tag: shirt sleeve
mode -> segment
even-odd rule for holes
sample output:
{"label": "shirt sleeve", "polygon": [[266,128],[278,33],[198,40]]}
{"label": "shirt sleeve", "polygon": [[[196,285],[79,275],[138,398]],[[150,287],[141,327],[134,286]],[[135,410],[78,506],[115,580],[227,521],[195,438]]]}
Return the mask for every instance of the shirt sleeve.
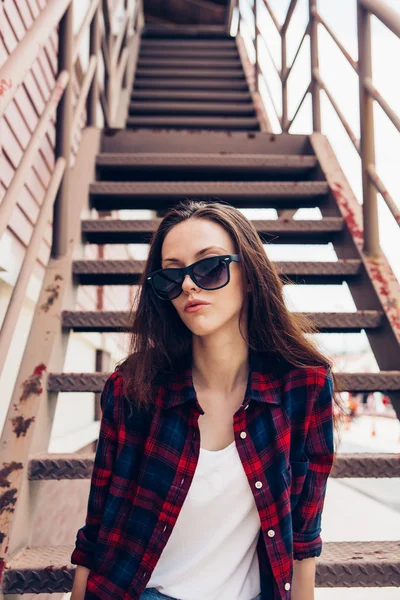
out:
{"label": "shirt sleeve", "polygon": [[91,478],[85,523],[77,532],[75,547],[71,555],[71,563],[84,566],[90,569],[93,567],[94,552],[97,538],[108,493],[115,458],[117,443],[117,432],[114,415],[116,398],[118,394],[119,386],[114,372],[105,383],[100,399],[100,404],[102,412],[99,435]]}
{"label": "shirt sleeve", "polygon": [[324,503],[328,477],[332,467],[334,456],[333,404],[332,400],[333,390],[333,381],[330,367],[324,367],[318,370],[315,400],[311,411],[305,445],[305,452],[309,460],[309,466],[299,500],[292,512],[293,536],[293,560],[301,560],[306,558],[320,556],[322,551],[321,526],[321,520]]}

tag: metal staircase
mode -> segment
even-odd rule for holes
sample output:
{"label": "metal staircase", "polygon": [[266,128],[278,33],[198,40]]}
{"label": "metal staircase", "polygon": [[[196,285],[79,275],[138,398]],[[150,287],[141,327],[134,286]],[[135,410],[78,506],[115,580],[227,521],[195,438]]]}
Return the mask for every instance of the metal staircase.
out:
{"label": "metal staircase", "polygon": [[[51,533],[49,524],[60,524],[68,508],[72,480],[90,479],[94,453],[48,454],[46,450],[58,392],[100,392],[110,372],[66,373],[63,365],[69,332],[121,333],[128,330],[128,313],[120,311],[75,311],[76,297],[81,286],[128,286],[138,284],[144,264],[139,260],[87,258],[87,250],[114,244],[147,244],[165,209],[185,197],[224,199],[239,208],[276,208],[279,219],[253,221],[264,243],[307,244],[333,243],[338,261],[285,261],[275,263],[284,281],[300,284],[340,284],[346,281],[358,311],[347,313],[318,312],[310,315],[321,332],[366,332],[381,372],[377,373],[337,373],[341,391],[381,391],[388,394],[400,419],[400,373],[399,342],[391,316],[384,306],[382,291],[357,240],[356,225],[361,223],[361,212],[327,140],[318,132],[311,135],[273,134],[264,130],[235,39],[215,28],[179,27],[178,31],[152,26],[144,29],[124,128],[88,129],[82,139],[69,192],[71,211],[69,225],[71,241],[64,255],[50,259],[12,404],[25,402],[23,414],[8,420],[2,436],[3,519],[2,588],[4,595],[57,594],[71,590],[75,567],[69,563],[72,546]],[[316,586],[357,587],[400,586],[400,542],[324,542],[323,553],[317,561]],[[400,477],[400,462],[396,454],[337,455],[331,476],[336,478],[359,477]],[[143,209],[158,211],[152,220],[118,218],[113,211]],[[47,515],[49,544],[38,545],[35,535],[44,505]],[[319,220],[293,220],[297,208],[318,207],[323,217]],[[399,289],[387,264],[378,263],[380,278],[389,277],[392,292]],[[28,446],[25,436],[32,422],[36,423]]]}

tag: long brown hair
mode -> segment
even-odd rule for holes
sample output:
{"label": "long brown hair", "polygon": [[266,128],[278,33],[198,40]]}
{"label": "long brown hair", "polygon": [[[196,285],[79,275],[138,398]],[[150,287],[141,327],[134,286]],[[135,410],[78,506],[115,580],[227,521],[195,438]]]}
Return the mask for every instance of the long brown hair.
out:
{"label": "long brown hair", "polygon": [[[248,308],[248,347],[254,351],[273,352],[275,356],[282,358],[295,367],[333,366],[333,361],[322,353],[309,335],[318,333],[318,329],[309,318],[300,313],[290,312],[286,306],[283,295],[284,282],[266,253],[261,239],[252,223],[238,209],[222,201],[203,201],[195,199],[188,199],[167,210],[151,239],[148,257],[139,282],[138,300],[132,307],[129,330],[131,334],[129,356],[117,367],[123,374],[123,391],[127,398],[133,399],[135,406],[148,408],[161,381],[165,382],[185,361],[191,353],[192,333],[182,321],[172,303],[157,298],[146,281],[148,273],[161,268],[162,244],[168,232],[177,224],[190,218],[207,219],[219,224],[229,233],[240,256],[242,268],[250,285]],[[341,401],[337,396],[337,381],[332,371],[334,387],[334,426],[338,434],[339,413],[344,411]]]}

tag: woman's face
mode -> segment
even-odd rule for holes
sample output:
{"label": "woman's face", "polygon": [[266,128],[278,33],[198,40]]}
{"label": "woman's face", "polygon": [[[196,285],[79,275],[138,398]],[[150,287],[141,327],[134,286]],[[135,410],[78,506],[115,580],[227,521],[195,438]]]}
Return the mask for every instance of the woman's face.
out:
{"label": "woman's face", "polygon": [[[171,301],[183,321],[193,334],[201,336],[210,334],[224,327],[238,326],[240,309],[243,302],[247,298],[242,277],[242,268],[240,263],[231,262],[229,266],[230,272],[230,282],[225,286],[216,290],[205,290],[199,287],[191,280],[190,275],[186,274],[182,287],[182,292],[178,297]],[[188,266],[200,259],[213,256],[236,253],[234,243],[224,228],[219,224],[207,219],[190,218],[174,226],[165,237],[162,248],[162,268]],[[184,308],[187,301],[195,299],[210,303],[195,312],[187,312]],[[209,248],[205,253],[197,254],[204,248]]]}

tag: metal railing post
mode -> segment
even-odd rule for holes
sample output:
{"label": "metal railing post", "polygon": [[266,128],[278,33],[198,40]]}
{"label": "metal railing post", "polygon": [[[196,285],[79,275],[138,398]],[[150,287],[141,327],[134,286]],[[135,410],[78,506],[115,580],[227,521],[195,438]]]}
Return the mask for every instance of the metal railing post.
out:
{"label": "metal railing post", "polygon": [[[87,124],[90,126],[97,126],[97,110],[99,99],[98,67],[98,62],[97,62],[95,71],[88,95],[87,106]],[[100,43],[100,8],[98,7],[94,15],[90,28],[89,61],[91,56],[96,56],[99,61]]]}
{"label": "metal railing post", "polygon": [[255,37],[254,38],[255,59],[254,70],[254,86],[255,91],[259,91],[258,78],[259,67],[258,64],[258,17],[257,4],[257,0],[254,0],[253,6],[254,28]]}
{"label": "metal railing post", "polygon": [[315,71],[319,72],[319,60],[318,37],[318,21],[315,16],[317,9],[317,0],[309,0],[310,33],[310,49],[311,71],[312,112],[313,116],[313,132],[321,132],[321,116],[320,93],[320,87],[318,81],[314,75]]}
{"label": "metal railing post", "polygon": [[282,132],[287,131],[288,115],[288,80],[286,76],[287,70],[287,55],[286,34],[286,30],[281,32],[281,74],[282,96],[282,124],[281,122]]}
{"label": "metal railing post", "polygon": [[372,80],[371,41],[371,14],[358,2],[357,10],[358,38],[358,55],[360,114],[360,152],[362,168],[363,209],[364,252],[371,256],[379,256],[381,252],[379,241],[379,229],[378,216],[377,193],[368,173],[368,168],[375,165],[375,150],[373,104],[373,99],[366,90],[364,83],[367,78]]}
{"label": "metal railing post", "polygon": [[58,35],[58,72],[67,71],[69,75],[69,80],[64,91],[57,108],[56,129],[55,158],[63,157],[66,162],[65,172],[55,201],[53,215],[53,227],[51,255],[53,258],[65,255],[68,247],[69,220],[68,194],[70,171],[72,109],[72,79],[73,63],[72,59],[73,51],[73,2],[71,1],[59,24]]}

